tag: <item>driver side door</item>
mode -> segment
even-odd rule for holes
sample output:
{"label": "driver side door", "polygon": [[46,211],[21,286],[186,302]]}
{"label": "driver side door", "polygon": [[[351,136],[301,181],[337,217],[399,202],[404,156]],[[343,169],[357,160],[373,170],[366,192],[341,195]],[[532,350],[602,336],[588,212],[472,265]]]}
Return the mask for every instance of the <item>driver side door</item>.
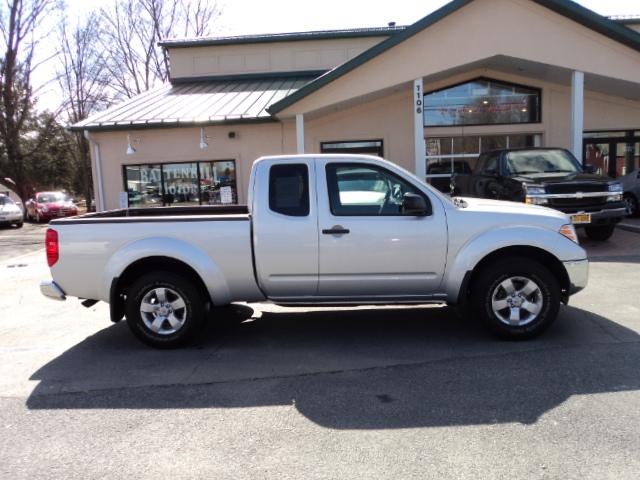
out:
{"label": "driver side door", "polygon": [[[354,300],[364,298],[384,301],[384,299],[413,299],[426,298],[438,292],[444,271],[447,248],[447,230],[444,209],[439,199],[382,166],[370,163],[344,162],[321,159],[317,164],[318,199],[319,247],[319,297]],[[430,213],[424,216],[406,215],[402,213],[402,198],[407,192],[423,196],[430,207]]]}

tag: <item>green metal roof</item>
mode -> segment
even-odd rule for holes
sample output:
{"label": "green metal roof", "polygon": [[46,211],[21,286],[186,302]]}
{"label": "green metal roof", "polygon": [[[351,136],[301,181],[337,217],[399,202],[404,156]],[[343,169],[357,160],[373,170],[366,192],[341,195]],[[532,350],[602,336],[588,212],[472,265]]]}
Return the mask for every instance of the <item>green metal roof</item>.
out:
{"label": "green metal roof", "polygon": [[393,26],[391,27],[367,28],[298,32],[267,34],[261,34],[237,36],[219,37],[202,37],[190,39],[171,39],[162,41],[158,43],[160,46],[168,48],[182,48],[198,46],[225,45],[280,42],[293,41],[319,40],[349,38],[386,36],[387,37],[405,29],[405,26]]}
{"label": "green metal roof", "polygon": [[[377,44],[350,60],[319,77],[285,98],[271,105],[267,110],[272,114],[276,114],[321,88],[425,29],[475,0],[454,0],[413,24],[400,30],[387,39]],[[640,33],[624,26],[611,19],[600,15],[570,0],[530,0],[554,11],[582,25],[640,52]]]}
{"label": "green metal roof", "polygon": [[284,76],[269,75],[265,76],[248,75],[172,84],[165,84],[130,99],[71,126],[69,130],[111,130],[159,127],[197,126],[210,124],[254,122],[276,120],[265,110],[269,105],[285,97],[309,82],[314,76],[291,72]]}

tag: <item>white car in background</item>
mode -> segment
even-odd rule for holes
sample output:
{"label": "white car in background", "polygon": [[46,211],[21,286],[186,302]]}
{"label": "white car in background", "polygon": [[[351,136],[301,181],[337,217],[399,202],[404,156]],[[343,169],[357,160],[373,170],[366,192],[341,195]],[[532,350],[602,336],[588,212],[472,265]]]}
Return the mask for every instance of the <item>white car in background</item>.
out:
{"label": "white car in background", "polygon": [[22,228],[24,219],[23,212],[19,206],[9,197],[3,194],[0,194],[0,226],[9,226],[14,225],[18,228]]}

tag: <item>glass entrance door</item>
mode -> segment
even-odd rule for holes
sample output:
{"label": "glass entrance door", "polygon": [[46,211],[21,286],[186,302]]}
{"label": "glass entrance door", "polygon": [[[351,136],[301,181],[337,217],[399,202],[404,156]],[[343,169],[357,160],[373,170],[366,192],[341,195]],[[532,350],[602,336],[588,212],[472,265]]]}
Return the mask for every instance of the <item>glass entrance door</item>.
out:
{"label": "glass entrance door", "polygon": [[640,132],[636,131],[631,131],[627,132],[607,132],[585,133],[583,153],[583,164],[594,166],[597,173],[608,176],[612,178],[617,178],[628,174],[640,167]]}

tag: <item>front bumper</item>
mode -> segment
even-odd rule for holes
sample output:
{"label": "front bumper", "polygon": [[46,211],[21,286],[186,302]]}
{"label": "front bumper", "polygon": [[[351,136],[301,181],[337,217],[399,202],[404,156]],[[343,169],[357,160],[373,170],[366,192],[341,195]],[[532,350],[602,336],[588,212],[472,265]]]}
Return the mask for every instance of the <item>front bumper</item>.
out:
{"label": "front bumper", "polygon": [[42,281],[40,284],[40,290],[43,295],[47,297],[52,299],[61,301],[66,300],[66,295],[62,288],[54,281],[51,280],[47,281]]}
{"label": "front bumper", "polygon": [[623,219],[627,214],[626,208],[622,206],[614,208],[609,208],[597,210],[592,208],[588,208],[576,210],[560,209],[559,210],[568,215],[572,215],[584,213],[587,213],[591,215],[591,223],[577,224],[574,225],[577,229],[578,227],[608,225],[617,223]]}
{"label": "front bumper", "polygon": [[39,212],[40,218],[44,220],[53,220],[59,218],[64,218],[78,215],[76,211],[75,213],[69,212],[61,213],[48,211],[50,212],[42,213],[44,212]]}
{"label": "front bumper", "polygon": [[589,263],[588,259],[584,259],[585,260],[567,261],[563,262],[569,278],[569,295],[572,295],[582,290],[587,286],[588,280]]}
{"label": "front bumper", "polygon": [[0,223],[7,223],[11,224],[15,223],[19,223],[23,221],[23,218],[22,214],[18,212],[19,213],[0,213]]}

